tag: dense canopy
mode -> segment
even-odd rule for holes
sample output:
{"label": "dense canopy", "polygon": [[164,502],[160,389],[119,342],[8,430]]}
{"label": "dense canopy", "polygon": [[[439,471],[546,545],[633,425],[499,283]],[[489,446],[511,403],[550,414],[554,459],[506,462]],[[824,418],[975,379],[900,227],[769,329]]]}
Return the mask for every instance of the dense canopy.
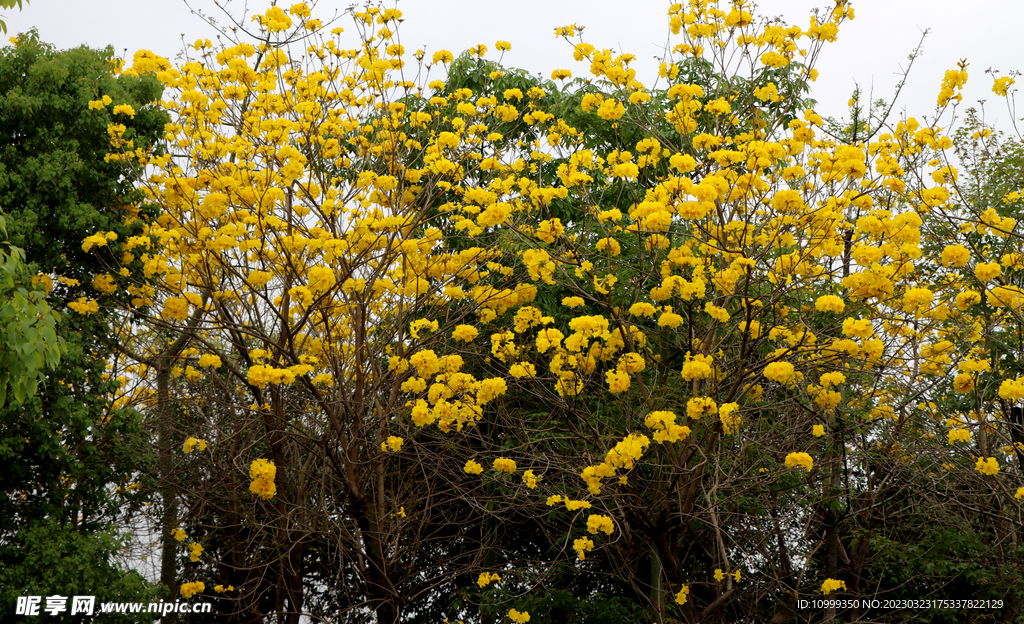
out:
{"label": "dense canopy", "polygon": [[[750,3],[689,0],[667,11],[672,38],[653,86],[637,82],[634,57],[588,42],[577,24],[556,29],[571,57],[590,65],[586,78],[555,68],[547,79],[501,65],[504,40],[462,53],[406,51],[399,39],[401,11],[374,6],[352,8],[350,23],[323,23],[306,4],[270,7],[225,31],[219,43],[197,40],[177,64],[143,50],[103,80],[164,87],[160,101],[99,87],[78,108],[105,131],[103,189],[115,195],[85,233],[26,231],[64,242],[39,249],[68,262],[40,266],[39,282],[81,285],[67,315],[109,323],[107,404],[150,422],[153,463],[139,462],[125,491],[150,497],[166,596],[209,601],[231,621],[418,622],[734,622],[886,619],[895,611],[857,601],[926,599],[934,621],[957,621],[964,609],[947,600],[984,599],[988,615],[1010,622],[1023,614],[1024,433],[1022,342],[1021,144],[959,109],[968,64],[950,69],[938,90],[937,108],[923,117],[898,117],[885,102],[850,101],[850,121],[824,119],[814,111],[814,59],[855,13],[845,0],[796,27],[758,16]],[[1013,75],[994,78],[993,93],[1013,104]],[[800,599],[849,598],[808,612]],[[144,133],[169,116],[155,145]]]}

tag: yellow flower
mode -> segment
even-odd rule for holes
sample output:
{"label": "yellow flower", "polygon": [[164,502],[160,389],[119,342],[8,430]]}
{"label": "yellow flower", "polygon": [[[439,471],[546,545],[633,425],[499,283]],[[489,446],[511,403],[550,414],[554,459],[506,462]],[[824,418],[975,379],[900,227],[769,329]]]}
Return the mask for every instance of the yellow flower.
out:
{"label": "yellow flower", "polygon": [[194,448],[198,445],[199,441],[196,437],[188,437],[183,446],[183,451],[187,454],[192,452]]}
{"label": "yellow flower", "polygon": [[816,310],[823,312],[830,312],[841,313],[845,308],[845,304],[840,297],[832,295],[826,295],[818,298],[815,303]]}
{"label": "yellow flower", "polygon": [[108,274],[100,274],[95,276],[92,282],[92,287],[96,290],[104,294],[110,294],[116,291],[116,284],[112,276]]}
{"label": "yellow flower", "polygon": [[995,80],[992,88],[992,92],[1004,98],[1007,94],[1008,88],[1016,82],[1012,77],[1002,77]]}
{"label": "yellow flower", "polygon": [[978,458],[975,469],[985,475],[995,475],[999,472],[1000,468],[998,461],[993,456],[988,458]]}
{"label": "yellow flower", "polygon": [[787,385],[795,379],[795,372],[793,364],[788,362],[773,362],[764,367],[764,376],[769,379]]}
{"label": "yellow flower", "polygon": [[186,532],[180,528],[177,528],[172,531],[172,535],[176,541],[183,541],[187,536]]}
{"label": "yellow flower", "polygon": [[585,559],[585,552],[590,552],[594,547],[594,542],[587,536],[574,540],[573,549],[578,553],[578,557],[581,561]]}
{"label": "yellow flower", "polygon": [[523,475],[522,478],[523,481],[529,489],[535,489],[540,478],[534,474],[533,470],[526,470]]}
{"label": "yellow flower", "polygon": [[687,601],[688,596],[689,592],[689,588],[687,585],[683,585],[679,592],[675,596],[675,602],[680,605],[684,605]]}
{"label": "yellow flower", "polygon": [[[1014,310],[1020,310],[1024,304],[1024,292],[1015,287],[1009,286],[997,286],[986,292],[986,298],[989,304],[995,307],[1008,307]],[[981,300],[979,295],[978,301]]]}
{"label": "yellow flower", "polygon": [[253,17],[253,21],[257,21],[269,32],[279,32],[287,29],[291,27],[292,21],[284,11],[279,7],[273,6],[264,15],[257,15]]}
{"label": "yellow flower", "polygon": [[478,578],[477,583],[480,588],[486,587],[488,585],[493,582],[501,582],[501,577],[497,573],[493,573],[482,572]]}
{"label": "yellow flower", "polygon": [[467,343],[472,341],[478,336],[479,332],[475,327],[468,325],[463,324],[456,326],[452,333],[453,338]]}
{"label": "yellow flower", "polygon": [[190,553],[190,560],[194,562],[198,562],[201,555],[204,550],[200,544],[194,542],[189,545]]}
{"label": "yellow flower", "polygon": [[180,589],[180,593],[183,598],[188,599],[192,597],[192,596],[205,590],[205,584],[199,581],[183,584]]}
{"label": "yellow flower", "polygon": [[824,425],[820,424],[815,424],[812,428],[812,434],[816,437],[821,437],[825,435],[825,429]]}
{"label": "yellow flower", "polygon": [[985,282],[1001,275],[1002,269],[998,263],[981,263],[976,266],[974,273],[978,280]]}
{"label": "yellow flower", "polygon": [[184,321],[188,315],[189,305],[188,301],[182,297],[173,297],[165,300],[161,316],[166,319],[171,319],[180,321]]}
{"label": "yellow flower", "polygon": [[258,478],[251,482],[249,489],[254,494],[265,500],[272,499],[276,492],[276,486],[273,482],[262,478]]}
{"label": "yellow flower", "polygon": [[[608,121],[620,119],[625,114],[625,107],[619,102],[612,99],[607,99],[599,105],[597,112],[600,117]],[[625,176],[629,178],[633,176]]]}
{"label": "yellow flower", "polygon": [[710,302],[705,303],[705,311],[713,318],[725,324],[730,318],[727,310],[714,305]]}
{"label": "yellow flower", "polygon": [[214,354],[203,354],[198,361],[198,365],[203,368],[217,368],[221,366],[222,362],[220,357]]}
{"label": "yellow flower", "polygon": [[1004,399],[1017,400],[1024,398],[1024,379],[1020,378],[1012,380],[1007,379],[1002,382],[999,389],[999,396]]}
{"label": "yellow flower", "polygon": [[846,318],[843,323],[843,335],[853,338],[866,338],[870,337],[875,333],[870,319],[862,319]]}
{"label": "yellow flower", "polygon": [[334,270],[328,267],[322,266],[313,266],[308,273],[308,288],[316,295],[323,294],[335,286],[336,282],[336,278]]}
{"label": "yellow flower", "polygon": [[948,442],[951,444],[961,441],[970,441],[972,435],[967,429],[959,428],[953,428],[948,433]]}
{"label": "yellow flower", "polygon": [[273,461],[260,458],[255,460],[251,463],[249,475],[251,479],[264,479],[270,481],[274,481],[276,477],[276,467]]}
{"label": "yellow flower", "polygon": [[800,452],[792,452],[794,453],[789,453],[785,459],[785,466],[788,468],[793,468],[800,467],[809,472],[813,469],[813,460],[808,453]]}
{"label": "yellow flower", "polygon": [[710,378],[713,373],[711,356],[700,355],[692,356],[688,352],[687,360],[684,364],[681,373],[682,377],[688,381]]}
{"label": "yellow flower", "polygon": [[483,466],[479,463],[474,460],[468,460],[465,465],[463,469],[465,473],[472,474],[479,474],[483,472]]}
{"label": "yellow flower", "polygon": [[718,413],[718,407],[714,400],[709,397],[696,397],[688,400],[687,405],[687,416],[697,421],[705,414],[714,415]]}
{"label": "yellow flower", "polygon": [[614,394],[624,392],[629,389],[631,383],[629,375],[622,371],[616,370],[612,370],[606,372],[606,379],[610,392]]}
{"label": "yellow flower", "polygon": [[719,409],[719,417],[724,433],[731,434],[737,429],[742,422],[742,418],[738,414],[739,406],[736,402],[721,405]]}
{"label": "yellow flower", "polygon": [[68,305],[71,309],[80,314],[91,314],[98,311],[98,303],[94,300],[85,297],[81,297],[77,300],[69,303]]}
{"label": "yellow flower", "polygon": [[493,468],[501,472],[505,472],[510,474],[516,472],[516,464],[514,460],[506,458],[499,458],[494,460],[493,464]]}
{"label": "yellow flower", "polygon": [[844,581],[829,578],[824,581],[821,587],[821,592],[826,595],[833,591],[840,589],[845,590],[847,589]]}
{"label": "yellow flower", "polygon": [[606,515],[596,514],[592,514],[588,517],[587,524],[588,533],[595,534],[602,531],[609,535],[611,535],[614,531],[613,523],[610,517]]}
{"label": "yellow flower", "polygon": [[522,624],[530,621],[530,614],[526,611],[521,612],[513,608],[509,611],[508,615],[511,620],[520,624]]}
{"label": "yellow flower", "polygon": [[833,385],[838,385],[843,383],[847,380],[845,376],[842,372],[834,371],[829,373],[825,373],[820,376],[819,382],[823,387],[827,388]]}
{"label": "yellow flower", "polygon": [[303,17],[307,17],[311,15],[311,11],[308,5],[304,3],[298,3],[291,6],[289,10],[291,14],[301,18]]}
{"label": "yellow flower", "polygon": [[962,372],[955,377],[953,384],[954,390],[958,392],[965,393],[973,391],[975,387],[975,380],[973,374]]}
{"label": "yellow flower", "polygon": [[390,450],[392,452],[399,452],[404,442],[403,438],[395,436],[388,436],[385,442],[380,443],[382,451],[387,452]]}
{"label": "yellow flower", "polygon": [[950,267],[962,267],[966,265],[970,258],[970,253],[964,245],[956,244],[945,246],[940,256],[940,262],[943,266]]}

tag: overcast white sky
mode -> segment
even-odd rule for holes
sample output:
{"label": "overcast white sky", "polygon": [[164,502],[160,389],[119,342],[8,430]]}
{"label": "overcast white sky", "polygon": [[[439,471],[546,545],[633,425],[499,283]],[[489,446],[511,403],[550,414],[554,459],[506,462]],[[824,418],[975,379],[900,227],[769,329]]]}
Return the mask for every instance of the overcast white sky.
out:
{"label": "overcast white sky", "polygon": [[[990,91],[992,79],[983,72],[989,67],[1005,71],[1024,68],[1024,38],[1019,35],[1024,19],[1024,0],[852,0],[857,19],[842,26],[838,42],[825,47],[819,60],[820,78],[813,93],[823,114],[842,114],[855,82],[889,100],[899,73],[925,28],[930,29],[922,57],[916,62],[898,107],[918,116],[931,113],[944,71],[955,67],[958,59],[967,58],[971,80],[965,92],[965,105],[987,98],[987,118],[1005,128],[1010,117],[1004,105]],[[399,33],[408,51],[425,46],[431,51],[444,48],[456,53],[478,43],[486,43],[495,59],[494,42],[499,39],[511,41],[514,49],[504,57],[506,64],[549,75],[556,68],[572,69],[576,76],[588,75],[586,66],[573,61],[569,44],[553,36],[553,28],[574,22],[587,27],[585,39],[596,45],[634,53],[642,63],[638,68],[641,78],[654,76],[655,57],[663,48],[667,37],[666,0],[435,0],[398,0],[406,20]],[[182,48],[182,35],[186,41],[213,36],[213,31],[189,10],[182,0],[30,0],[23,11],[11,10],[5,12],[10,34],[37,27],[43,40],[63,48],[86,44],[97,48],[112,44],[119,55],[143,48],[171,58]],[[762,0],[757,13],[783,17],[787,22],[805,27],[812,7],[830,5],[829,0]],[[314,14],[325,19],[351,4],[350,0],[320,0]],[[212,0],[191,0],[192,7],[220,16]],[[247,0],[253,10],[264,8],[270,0]],[[227,6],[241,10],[246,0],[232,0]],[[354,32],[345,16],[341,25]],[[278,2],[287,8],[291,0]]]}

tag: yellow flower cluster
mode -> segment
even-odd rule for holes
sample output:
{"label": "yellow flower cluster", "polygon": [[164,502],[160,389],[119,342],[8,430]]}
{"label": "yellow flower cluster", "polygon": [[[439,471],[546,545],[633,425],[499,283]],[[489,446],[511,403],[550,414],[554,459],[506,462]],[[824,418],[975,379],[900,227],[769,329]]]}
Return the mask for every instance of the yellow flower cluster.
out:
{"label": "yellow flower cluster", "polygon": [[845,591],[847,589],[844,581],[828,578],[821,584],[821,592],[826,595],[830,593],[841,589]]}
{"label": "yellow flower cluster", "polygon": [[821,312],[829,312],[840,313],[844,311],[845,307],[845,303],[840,297],[833,295],[825,295],[818,298],[815,302],[815,309]]}
{"label": "yellow flower cluster", "polygon": [[719,416],[722,426],[724,434],[731,434],[735,432],[742,423],[742,419],[739,413],[739,404],[733,403],[722,404],[719,408]]}
{"label": "yellow flower cluster", "polygon": [[535,489],[541,477],[534,474],[533,470],[525,470],[522,476],[522,479],[525,485],[530,489]]}
{"label": "yellow flower cluster", "polygon": [[998,391],[1000,398],[1015,401],[1024,399],[1024,378],[1018,378],[1013,380],[1007,379],[1002,381]]}
{"label": "yellow flower cluster", "polygon": [[601,531],[609,535],[611,535],[614,531],[614,526],[610,517],[605,515],[597,514],[592,514],[588,517],[587,524],[588,533],[595,534]]}
{"label": "yellow flower cluster", "polygon": [[967,82],[968,76],[966,69],[966,63],[961,63],[959,70],[947,70],[944,76],[937,102],[940,107],[946,106],[951,99],[955,99],[958,103],[963,98],[959,92]]}
{"label": "yellow flower cluster", "polygon": [[185,583],[180,588],[180,593],[183,598],[188,599],[198,593],[205,591],[205,584],[199,580],[195,582]]}
{"label": "yellow flower cluster", "polygon": [[684,584],[681,588],[679,592],[677,592],[674,599],[677,604],[682,605],[686,604],[690,591],[689,586]]}
{"label": "yellow flower cluster", "polygon": [[688,352],[687,360],[684,364],[681,373],[682,377],[688,381],[710,378],[713,374],[712,361],[712,357],[708,355],[699,355],[691,356]]}
{"label": "yellow flower cluster", "polygon": [[585,553],[592,551],[595,545],[593,541],[588,537],[582,537],[574,540],[573,548],[577,553],[580,560],[585,560]]}
{"label": "yellow flower cluster", "polygon": [[221,358],[214,354],[203,354],[198,361],[198,365],[203,368],[219,368],[222,364]]}
{"label": "yellow flower cluster", "polygon": [[277,385],[284,384],[289,384],[295,381],[296,375],[293,370],[287,368],[283,369],[261,364],[257,364],[250,367],[247,374],[247,378],[250,383],[258,387],[264,387],[269,383]]}
{"label": "yellow flower cluster", "polygon": [[953,428],[948,433],[948,440],[949,444],[954,444],[961,441],[965,442],[970,441],[972,436],[969,430],[962,428]]}
{"label": "yellow flower cluster", "polygon": [[793,363],[778,361],[767,364],[764,369],[764,376],[773,381],[787,385],[791,384],[796,378],[796,373]]}
{"label": "yellow flower cluster", "polygon": [[183,445],[183,451],[187,454],[198,448],[199,451],[205,451],[207,447],[207,441],[193,437],[188,437]]}
{"label": "yellow flower cluster", "polygon": [[276,491],[275,478],[276,480],[276,467],[273,461],[260,458],[255,460],[251,463],[249,476],[252,481],[249,489],[254,494],[265,500],[269,500],[275,495]]}
{"label": "yellow flower cluster", "polygon": [[81,297],[75,301],[68,303],[68,305],[71,309],[80,314],[92,314],[97,312],[99,308],[98,304],[95,300],[84,297]]}
{"label": "yellow flower cluster", "polygon": [[403,438],[396,436],[389,436],[386,440],[380,444],[382,451],[387,452],[399,452],[404,442]]}
{"label": "yellow flower cluster", "polygon": [[686,438],[691,434],[691,429],[686,426],[680,425],[675,422],[676,414],[670,411],[655,411],[649,413],[645,419],[645,425],[654,430],[653,439],[660,444],[667,442],[677,442]]}
{"label": "yellow flower cluster", "polygon": [[809,472],[813,469],[813,460],[809,454],[804,452],[790,452],[785,459],[785,466],[788,468],[802,468]]}
{"label": "yellow flower cluster", "polygon": [[507,458],[496,458],[493,463],[493,468],[498,471],[513,474],[516,470],[516,464],[514,460]]}
{"label": "yellow flower cluster", "polygon": [[519,624],[523,624],[530,621],[531,618],[529,612],[525,611],[519,611],[513,608],[508,612],[508,616],[511,621]]}
{"label": "yellow flower cluster", "polygon": [[1000,468],[998,461],[993,457],[986,458],[978,458],[975,467],[975,469],[983,474],[993,476],[999,472]]}
{"label": "yellow flower cluster", "polygon": [[1010,77],[1001,77],[995,79],[992,89],[993,93],[1003,97],[1007,95],[1009,87],[1015,83],[1014,79]]}

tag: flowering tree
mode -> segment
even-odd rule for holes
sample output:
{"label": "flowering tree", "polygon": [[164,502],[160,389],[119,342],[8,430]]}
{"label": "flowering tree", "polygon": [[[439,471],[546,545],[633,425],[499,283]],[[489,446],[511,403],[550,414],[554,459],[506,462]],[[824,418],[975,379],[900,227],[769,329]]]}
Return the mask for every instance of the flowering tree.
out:
{"label": "flowering tree", "polygon": [[[561,68],[547,82],[484,60],[482,44],[463,57],[416,52],[418,82],[409,80],[395,8],[354,11],[360,46],[350,50],[302,4],[254,15],[263,40],[217,47],[199,40],[182,66],[139,52],[129,73],[154,73],[170,89],[166,155],[130,151],[116,126],[110,132],[118,158],[155,168],[144,189],[161,211],[111,257],[125,264],[123,351],[137,360],[138,402],[157,398],[164,435],[181,441],[180,452],[165,444],[163,527],[167,545],[177,538],[189,597],[215,583],[229,612],[296,622],[302,613],[346,622],[371,609],[387,623],[480,603],[481,618],[520,621],[555,613],[563,590],[631,617],[686,620],[785,619],[800,593],[821,592],[954,597],[958,586],[1003,601],[1004,613],[1017,613],[1019,498],[1003,468],[1013,457],[1007,424],[1024,382],[1007,380],[1006,333],[1016,331],[1022,291],[999,278],[1017,256],[991,263],[993,245],[1013,245],[1017,223],[1003,210],[978,207],[945,157],[954,143],[936,124],[871,115],[835,129],[805,105],[815,58],[853,11],[843,0],[802,28],[755,17],[748,6],[693,0],[668,10],[674,40],[660,67],[660,87],[639,84],[629,56],[585,42],[577,25],[557,29],[592,76],[576,82]],[[944,114],[967,78],[963,67],[951,71],[942,85],[938,112]],[[927,553],[913,530],[940,517]],[[421,78],[432,65],[452,66],[447,82]],[[951,562],[937,574],[967,585],[929,586],[942,557]],[[102,246],[106,232],[97,232],[85,246]]]}

